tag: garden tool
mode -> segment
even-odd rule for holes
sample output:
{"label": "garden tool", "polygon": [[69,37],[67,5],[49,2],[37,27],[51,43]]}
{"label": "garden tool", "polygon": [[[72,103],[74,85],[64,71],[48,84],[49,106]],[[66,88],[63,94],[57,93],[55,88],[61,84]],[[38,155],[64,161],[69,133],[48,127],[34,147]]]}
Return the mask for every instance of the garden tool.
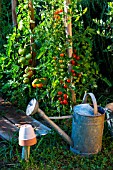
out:
{"label": "garden tool", "polygon": [[[85,93],[82,104],[77,105],[73,107],[73,110],[74,112],[72,116],[72,133],[70,138],[58,125],[57,125],[39,108],[39,104],[37,100],[36,99],[32,99],[29,103],[26,109],[26,114],[29,116],[34,114],[37,112],[38,112],[40,116],[50,124],[66,142],[70,145],[70,149],[73,153],[85,155],[95,154],[101,151],[102,142],[102,138],[104,126],[104,122],[105,112],[103,108],[101,106],[99,109],[100,112],[98,112],[98,108],[96,100],[94,95],[92,94],[94,93]],[[93,102],[93,107],[87,103],[87,97],[90,96]]]}

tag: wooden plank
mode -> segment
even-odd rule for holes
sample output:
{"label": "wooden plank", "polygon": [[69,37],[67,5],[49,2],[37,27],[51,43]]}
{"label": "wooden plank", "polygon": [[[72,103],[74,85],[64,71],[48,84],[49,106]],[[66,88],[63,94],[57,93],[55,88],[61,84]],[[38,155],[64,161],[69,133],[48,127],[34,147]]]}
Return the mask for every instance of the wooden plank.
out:
{"label": "wooden plank", "polygon": [[21,124],[19,125],[26,124],[31,124],[35,129],[37,135],[45,135],[51,131],[52,130],[37,120],[31,117],[26,115],[25,113],[21,111],[22,112],[18,111],[20,112],[13,112],[9,113],[9,112],[5,114],[5,117],[14,124]]}
{"label": "wooden plank", "polygon": [[11,140],[12,138],[13,133],[17,131],[18,131],[18,129],[16,125],[19,124],[19,125],[26,124],[30,124],[34,127],[36,135],[38,136],[39,135],[45,135],[51,131],[52,130],[37,120],[31,117],[26,115],[24,111],[20,110],[18,110],[18,108],[11,106],[13,105],[9,102],[5,102],[0,96],[0,115],[1,113],[0,120],[0,135],[1,137],[6,139],[7,140]]}
{"label": "wooden plank", "polygon": [[0,137],[7,140],[11,140],[14,136],[15,138],[15,135],[18,130],[18,128],[11,123],[11,122],[4,118],[0,116]]}
{"label": "wooden plank", "polygon": [[26,124],[31,124],[32,122],[31,118],[25,115],[26,114],[21,111],[16,111],[18,112],[14,111],[16,112],[9,112],[11,113],[7,112],[4,116],[14,124],[22,124],[20,125],[25,124],[28,123]]}

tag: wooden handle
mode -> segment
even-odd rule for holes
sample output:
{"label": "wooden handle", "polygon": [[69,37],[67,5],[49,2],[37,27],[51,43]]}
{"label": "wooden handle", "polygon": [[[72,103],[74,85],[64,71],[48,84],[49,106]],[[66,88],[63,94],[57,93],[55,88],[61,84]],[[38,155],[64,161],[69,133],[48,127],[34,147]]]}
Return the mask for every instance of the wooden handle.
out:
{"label": "wooden handle", "polygon": [[73,147],[73,142],[69,136],[58,126],[51,120],[50,119],[40,108],[38,108],[38,112],[40,116],[50,124],[58,133],[64,140],[68,142],[69,145]]}

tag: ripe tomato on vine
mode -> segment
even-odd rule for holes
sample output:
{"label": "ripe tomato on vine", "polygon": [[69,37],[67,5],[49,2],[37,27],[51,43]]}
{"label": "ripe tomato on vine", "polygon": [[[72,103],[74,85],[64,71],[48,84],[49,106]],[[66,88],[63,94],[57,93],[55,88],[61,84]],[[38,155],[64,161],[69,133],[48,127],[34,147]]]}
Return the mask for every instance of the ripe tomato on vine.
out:
{"label": "ripe tomato on vine", "polygon": [[62,95],[63,94],[62,91],[58,91],[58,95]]}

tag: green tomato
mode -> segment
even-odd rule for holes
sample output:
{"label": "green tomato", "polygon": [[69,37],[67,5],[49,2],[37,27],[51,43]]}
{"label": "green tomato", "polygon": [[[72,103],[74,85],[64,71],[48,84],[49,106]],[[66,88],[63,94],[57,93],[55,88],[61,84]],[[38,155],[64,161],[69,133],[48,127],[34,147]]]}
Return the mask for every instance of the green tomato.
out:
{"label": "green tomato", "polygon": [[53,66],[56,66],[56,63],[53,63]]}
{"label": "green tomato", "polygon": [[18,52],[21,56],[22,55],[25,53],[25,48],[19,48]]}
{"label": "green tomato", "polygon": [[25,61],[24,65],[27,66],[29,65],[29,60],[25,60]]}
{"label": "green tomato", "polygon": [[23,77],[26,78],[27,78],[27,74],[23,74]]}
{"label": "green tomato", "polygon": [[29,78],[24,78],[23,81],[24,84],[28,84],[29,82]]}
{"label": "green tomato", "polygon": [[28,60],[29,60],[33,57],[32,56],[30,53],[28,54],[24,57]]}
{"label": "green tomato", "polygon": [[30,70],[34,70],[33,69],[32,67],[28,67],[28,65],[25,69],[25,73],[27,74]]}
{"label": "green tomato", "polygon": [[21,57],[18,61],[18,63],[24,64],[25,62],[25,57]]}
{"label": "green tomato", "polygon": [[66,66],[64,65],[60,65],[60,68],[64,68]]}
{"label": "green tomato", "polygon": [[64,70],[63,69],[59,69],[60,72],[64,72]]}

